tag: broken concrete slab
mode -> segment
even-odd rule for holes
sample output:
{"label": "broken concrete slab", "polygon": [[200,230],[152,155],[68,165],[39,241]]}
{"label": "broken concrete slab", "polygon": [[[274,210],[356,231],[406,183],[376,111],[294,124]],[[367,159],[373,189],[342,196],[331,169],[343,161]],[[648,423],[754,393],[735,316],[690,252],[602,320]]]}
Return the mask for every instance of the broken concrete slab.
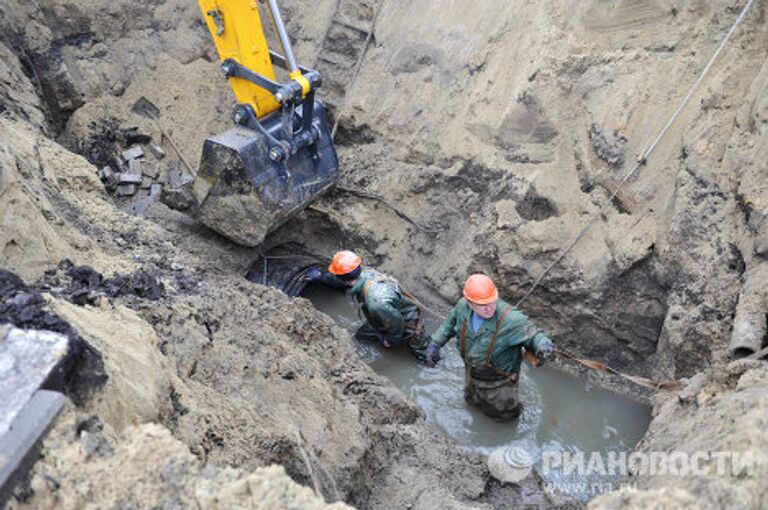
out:
{"label": "broken concrete slab", "polygon": [[15,416],[66,356],[69,348],[69,342],[67,336],[47,331],[25,330],[5,325],[0,327],[0,385],[3,395],[0,401],[0,436],[6,432]]}
{"label": "broken concrete slab", "polygon": [[144,150],[140,145],[136,145],[127,150],[122,152],[122,156],[125,161],[129,162],[132,160],[142,157],[144,154]]}
{"label": "broken concrete slab", "polygon": [[149,189],[153,182],[154,181],[150,178],[145,176],[141,178],[139,186],[142,189]]}
{"label": "broken concrete slab", "polygon": [[[66,400],[61,393],[39,389],[46,384],[56,386],[70,349],[68,336],[44,330],[24,330],[5,323],[0,328],[0,386],[2,393],[0,400],[0,508],[4,508],[8,498],[14,488],[25,476],[31,466],[37,459],[38,447],[42,438],[51,426]],[[24,295],[16,295],[16,300]]]}

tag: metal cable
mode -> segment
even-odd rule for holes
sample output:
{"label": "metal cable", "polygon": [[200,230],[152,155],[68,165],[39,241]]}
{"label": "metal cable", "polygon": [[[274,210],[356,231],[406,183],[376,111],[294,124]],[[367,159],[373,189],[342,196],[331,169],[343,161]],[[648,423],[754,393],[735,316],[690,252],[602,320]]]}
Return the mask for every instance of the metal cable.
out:
{"label": "metal cable", "polygon": [[[640,168],[646,164],[648,158],[666,134],[675,121],[679,116],[708,72],[751,7],[755,0],[749,0],[712,56],[668,121],[653,141],[637,160],[634,166],[622,179],[617,185],[606,204],[610,204],[624,185]],[[600,214],[588,223],[561,254],[550,264],[534,282],[531,287],[516,303],[514,307],[519,307],[534,291],[539,285],[543,279],[575,246],[600,218],[606,205],[600,208]]]}

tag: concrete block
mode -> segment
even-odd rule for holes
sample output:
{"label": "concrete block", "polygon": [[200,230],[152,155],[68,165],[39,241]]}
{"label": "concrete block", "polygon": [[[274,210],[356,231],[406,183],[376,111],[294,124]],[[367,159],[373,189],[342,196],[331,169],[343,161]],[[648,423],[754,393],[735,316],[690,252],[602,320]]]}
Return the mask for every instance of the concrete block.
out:
{"label": "concrete block", "polygon": [[163,188],[162,184],[155,183],[151,185],[150,190],[150,196],[155,196],[159,197],[161,193]]}
{"label": "concrete block", "polygon": [[148,195],[141,198],[131,205],[130,209],[133,214],[140,217],[145,217],[146,211],[150,206],[160,201],[160,197],[161,195],[160,191],[153,192],[152,188],[159,185],[153,184],[152,186]]}
{"label": "concrete block", "polygon": [[182,187],[182,174],[180,170],[174,168],[168,171],[168,184],[170,189],[178,190]]}
{"label": "concrete block", "polygon": [[153,182],[154,181],[150,178],[145,176],[141,178],[141,181],[139,187],[142,189],[149,189]]}
{"label": "concrete block", "polygon": [[122,184],[140,184],[142,181],[142,174],[136,174],[124,172],[119,175],[119,182]]}
{"label": "concrete block", "polygon": [[99,176],[102,181],[105,181],[114,175],[116,173],[109,166],[105,166],[99,170]]}
{"label": "concrete block", "polygon": [[142,174],[144,165],[142,161],[137,159],[133,159],[129,161],[129,165],[128,172],[135,175],[141,176]]}
{"label": "concrete block", "polygon": [[152,179],[157,179],[160,172],[159,164],[155,163],[154,164],[144,161],[141,166],[143,175]]}
{"label": "concrete block", "polygon": [[144,154],[144,150],[140,145],[136,145],[127,150],[122,152],[122,156],[124,160],[129,162],[132,160],[142,157]]}
{"label": "concrete block", "polygon": [[104,166],[99,172],[99,176],[100,178],[107,188],[111,189],[115,187],[119,182],[119,175],[109,166]]}
{"label": "concrete block", "polygon": [[121,184],[117,186],[115,193],[119,196],[131,196],[135,194],[137,190],[136,184]]}
{"label": "concrete block", "polygon": [[159,145],[154,143],[150,143],[149,145],[149,149],[153,156],[159,160],[165,157],[166,153],[164,149]]}

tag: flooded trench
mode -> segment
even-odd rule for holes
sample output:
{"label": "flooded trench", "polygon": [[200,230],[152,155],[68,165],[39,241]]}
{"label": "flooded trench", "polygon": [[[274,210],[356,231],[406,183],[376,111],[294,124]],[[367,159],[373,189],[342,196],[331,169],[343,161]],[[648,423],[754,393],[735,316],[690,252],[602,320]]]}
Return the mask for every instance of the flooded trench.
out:
{"label": "flooded trench", "polygon": [[[542,452],[566,455],[575,460],[583,453],[586,464],[595,451],[605,459],[612,455],[628,454],[645,434],[650,421],[650,408],[591,384],[588,379],[579,379],[547,366],[535,368],[523,362],[518,393],[524,407],[523,416],[513,422],[497,422],[465,403],[463,397],[464,367],[453,340],[441,352],[442,360],[434,369],[418,363],[407,349],[385,349],[377,344],[357,342],[358,353],[379,375],[386,376],[423,409],[427,420],[450,437],[462,448],[488,455],[501,448],[521,448],[535,461],[534,467],[546,482],[557,491],[585,500],[612,489],[619,481],[620,473],[587,473],[564,469],[552,461],[545,467],[542,462]],[[343,327],[353,333],[362,322],[358,316],[356,304],[341,292],[318,285],[309,285],[301,295],[312,302],[318,309],[334,318]],[[425,327],[430,334],[440,324],[427,318]]]}

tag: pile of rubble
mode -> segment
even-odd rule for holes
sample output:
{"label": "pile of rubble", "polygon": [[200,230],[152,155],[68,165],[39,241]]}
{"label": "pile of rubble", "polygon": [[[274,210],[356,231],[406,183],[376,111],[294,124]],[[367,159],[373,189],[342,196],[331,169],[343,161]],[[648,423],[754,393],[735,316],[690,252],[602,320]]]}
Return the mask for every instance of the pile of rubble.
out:
{"label": "pile of rubble", "polygon": [[[166,154],[165,150],[159,145],[154,143],[149,136],[145,135],[141,143],[136,143],[120,153],[112,156],[110,164],[102,166],[98,173],[107,190],[122,198],[132,197],[135,199],[130,208],[133,213],[142,216],[148,207],[159,200],[164,189],[172,192],[181,190],[186,185],[193,181],[193,177],[187,173],[182,172],[175,162],[163,161]],[[148,152],[152,155],[153,159],[147,158]]]}

